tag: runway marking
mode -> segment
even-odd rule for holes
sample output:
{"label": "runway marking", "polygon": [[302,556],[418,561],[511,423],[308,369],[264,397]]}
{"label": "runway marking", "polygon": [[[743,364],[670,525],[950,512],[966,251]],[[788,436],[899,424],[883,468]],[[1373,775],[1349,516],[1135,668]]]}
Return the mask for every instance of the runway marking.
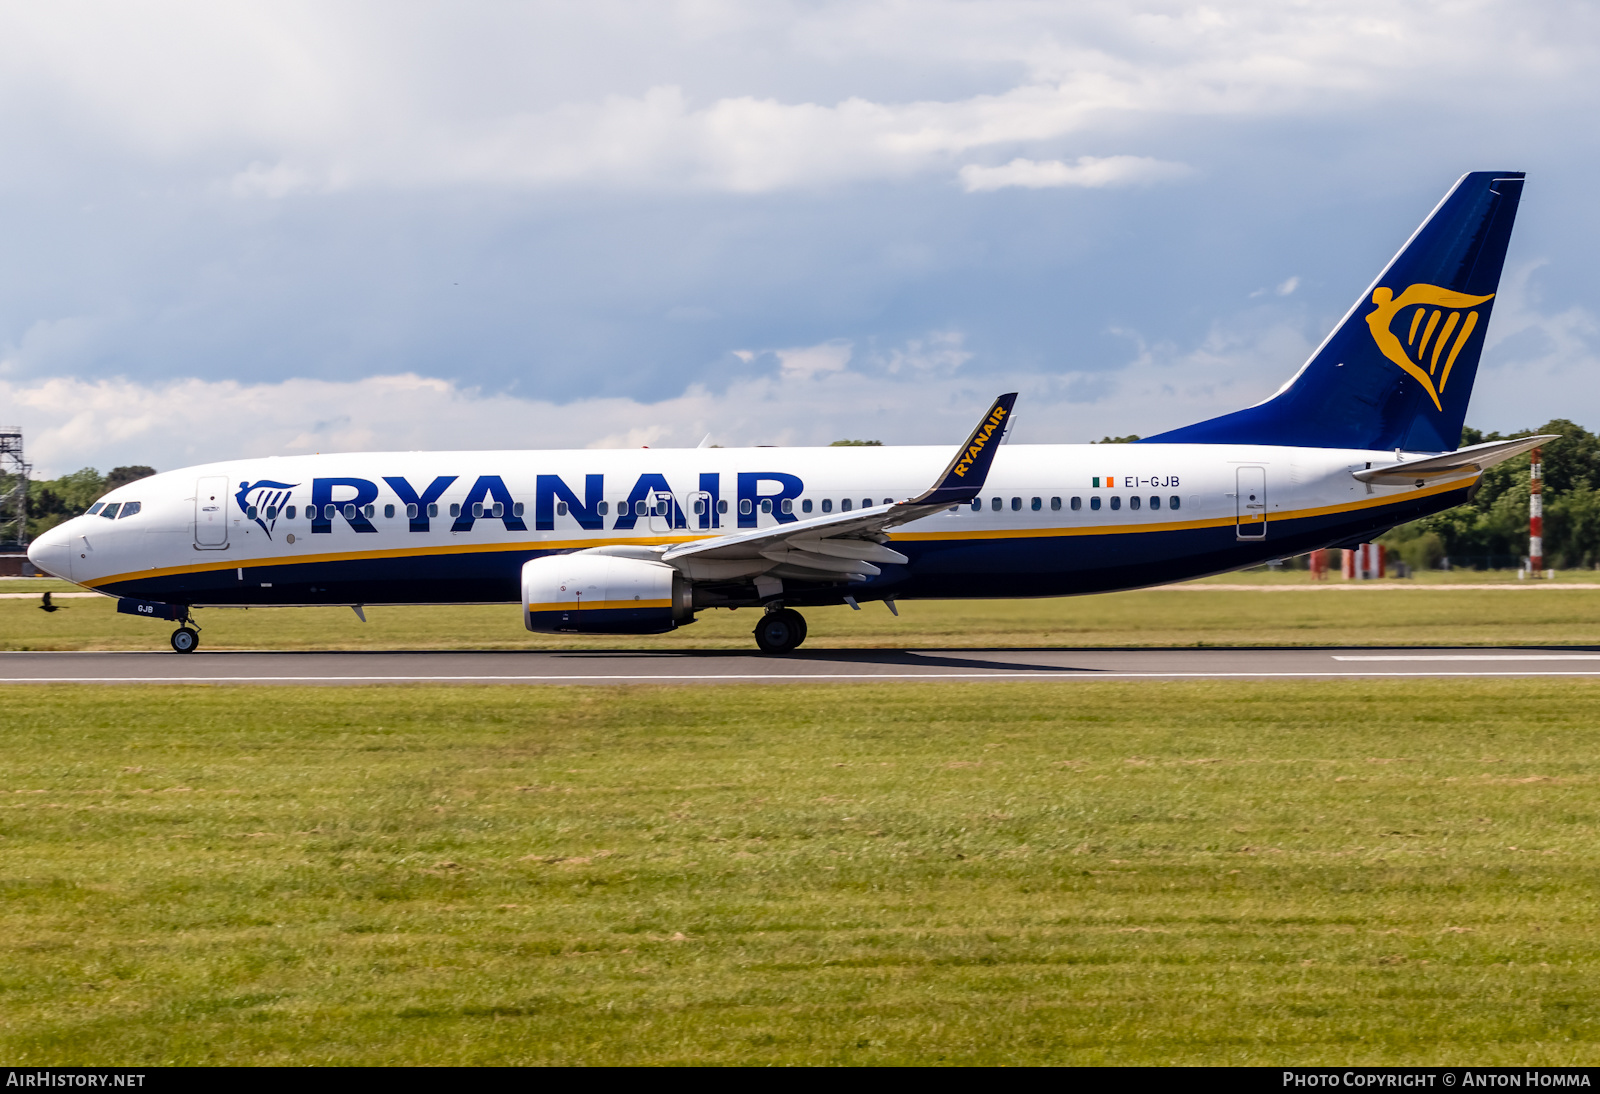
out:
{"label": "runway marking", "polygon": [[1337,661],[1360,662],[1442,662],[1529,661],[1600,661],[1600,654],[1463,654],[1462,655],[1335,655],[1333,659]]}
{"label": "runway marking", "polygon": [[1476,677],[1600,676],[1600,670],[1447,672],[1441,671],[1418,671],[1158,672],[1118,672],[1087,669],[1068,669],[1051,672],[879,673],[783,673],[737,674],[482,675],[232,676],[111,677],[70,676],[0,678],[0,684],[91,683],[400,683],[429,682],[661,682],[854,680],[858,681],[966,679],[1091,680],[1114,679],[1354,678],[1467,676]]}

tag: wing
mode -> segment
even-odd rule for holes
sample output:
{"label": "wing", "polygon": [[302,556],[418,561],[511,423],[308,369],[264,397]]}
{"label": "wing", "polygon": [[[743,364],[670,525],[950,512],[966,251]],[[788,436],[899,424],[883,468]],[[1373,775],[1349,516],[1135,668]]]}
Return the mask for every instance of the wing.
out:
{"label": "wing", "polygon": [[[886,530],[972,500],[981,490],[1009,422],[1017,393],[999,396],[933,485],[918,495],[905,501],[745,531],[672,547],[652,556],[677,568],[692,582],[735,581],[761,576],[811,581],[853,582],[882,573],[878,564],[903,564],[909,559],[887,545]],[[603,553],[635,553],[639,548],[598,548]]]}

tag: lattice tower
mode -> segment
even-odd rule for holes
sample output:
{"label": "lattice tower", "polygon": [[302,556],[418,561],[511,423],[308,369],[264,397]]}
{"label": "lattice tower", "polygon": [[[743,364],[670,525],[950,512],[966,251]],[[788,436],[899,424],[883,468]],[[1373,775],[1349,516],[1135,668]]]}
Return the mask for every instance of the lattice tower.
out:
{"label": "lattice tower", "polygon": [[28,487],[31,467],[26,461],[21,427],[0,426],[0,543],[24,548],[28,543],[27,520]]}

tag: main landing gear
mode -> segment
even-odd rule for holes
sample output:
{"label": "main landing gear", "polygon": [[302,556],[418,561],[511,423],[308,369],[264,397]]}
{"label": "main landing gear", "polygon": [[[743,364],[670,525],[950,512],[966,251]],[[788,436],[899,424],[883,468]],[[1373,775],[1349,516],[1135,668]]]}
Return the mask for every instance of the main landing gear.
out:
{"label": "main landing gear", "polygon": [[772,654],[788,653],[800,646],[807,634],[807,627],[804,617],[793,609],[779,608],[767,612],[759,621],[753,632],[758,646],[763,653]]}
{"label": "main landing gear", "polygon": [[199,637],[198,632],[187,625],[179,628],[172,633],[170,640],[173,651],[180,653],[191,653],[196,649],[199,643]]}

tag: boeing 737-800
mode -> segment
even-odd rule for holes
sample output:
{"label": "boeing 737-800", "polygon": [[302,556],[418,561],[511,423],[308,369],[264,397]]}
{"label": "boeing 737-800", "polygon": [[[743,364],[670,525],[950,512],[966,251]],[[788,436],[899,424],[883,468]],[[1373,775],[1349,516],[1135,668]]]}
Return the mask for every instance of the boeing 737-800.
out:
{"label": "boeing 737-800", "polygon": [[652,635],[690,624],[707,608],[756,609],[755,642],[769,653],[792,651],[806,636],[801,607],[922,598],[1048,597],[1152,586],[1255,565],[1267,560],[1367,540],[1392,527],[1470,499],[1483,471],[1549,437],[1457,447],[1524,181],[1521,172],[1474,172],[1461,178],[1298,372],[1275,395],[1251,407],[1127,445],[1004,445],[1016,395],[999,396],[962,446],[372,453],[229,460],[159,474],[122,487],[36,541],[28,556],[43,571],[119,598],[120,612],[179,622],[171,646],[187,653],[199,644],[193,609],[208,606],[433,604],[518,602],[529,631]]}

